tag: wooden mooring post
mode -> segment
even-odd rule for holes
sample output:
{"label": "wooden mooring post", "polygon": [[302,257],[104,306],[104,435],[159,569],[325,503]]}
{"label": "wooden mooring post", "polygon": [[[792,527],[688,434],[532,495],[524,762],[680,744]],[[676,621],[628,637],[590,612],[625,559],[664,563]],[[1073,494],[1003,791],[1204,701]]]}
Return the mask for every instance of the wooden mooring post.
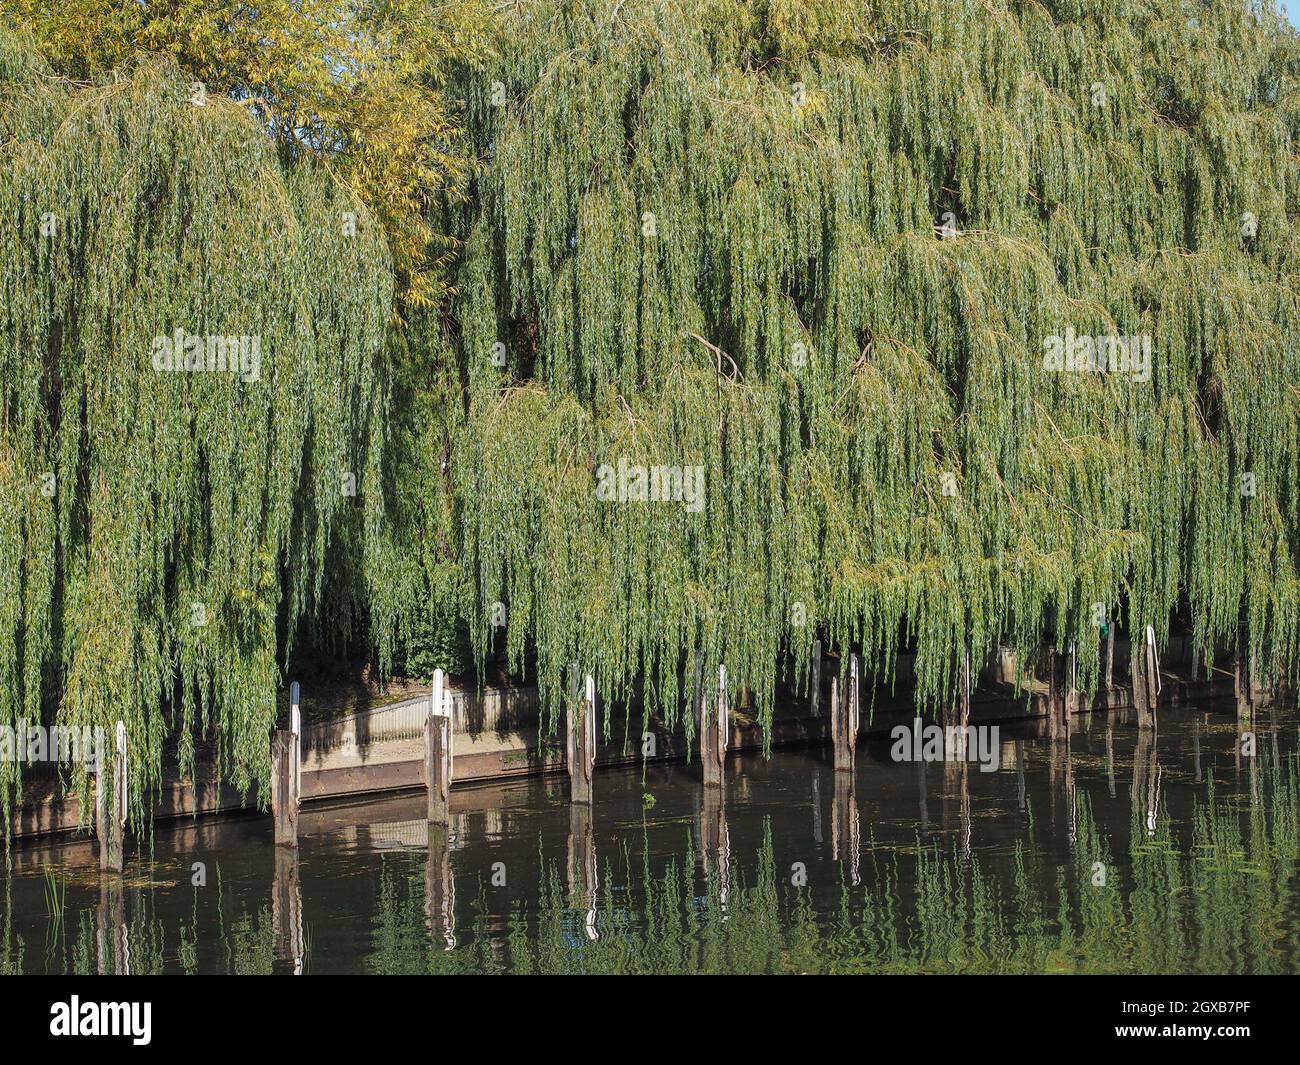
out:
{"label": "wooden mooring post", "polygon": [[298,682],[292,682],[290,694],[290,728],[286,730],[275,730],[272,743],[272,802],[275,845],[297,846],[296,830],[301,784],[301,734],[300,689]]}
{"label": "wooden mooring post", "polygon": [[99,856],[101,871],[120,873],[124,871],[124,827],[128,816],[127,775],[127,735],[124,722],[119,720],[115,726],[111,761],[105,765],[102,729],[97,738],[96,753],[96,796],[95,801],[96,831],[99,841]]}
{"label": "wooden mooring post", "polygon": [[1258,679],[1255,650],[1249,646],[1248,632],[1244,627],[1239,633],[1234,663],[1234,691],[1238,721],[1249,725],[1253,722],[1255,710],[1261,705],[1264,697],[1264,689]]}
{"label": "wooden mooring post", "polygon": [[425,723],[425,774],[427,805],[427,822],[446,826],[449,822],[449,798],[453,769],[453,723],[444,670],[436,669],[434,673],[429,708]]}
{"label": "wooden mooring post", "polygon": [[1071,653],[1061,651],[1054,643],[1047,651],[1047,674],[1048,690],[1045,702],[1048,718],[1048,734],[1054,742],[1068,745],[1070,737],[1070,719]]}
{"label": "wooden mooring post", "polygon": [[1155,712],[1161,687],[1159,663],[1153,626],[1146,626],[1142,636],[1131,641],[1130,653],[1133,700],[1137,713],[1139,729],[1151,729],[1155,727]]}
{"label": "wooden mooring post", "polygon": [[1078,652],[1075,648],[1075,642],[1071,640],[1063,653],[1054,646],[1049,652],[1050,671],[1049,678],[1051,687],[1048,693],[1048,712],[1050,719],[1048,730],[1053,740],[1063,744],[1070,744],[1071,718],[1079,708],[1078,669]]}
{"label": "wooden mooring post", "polygon": [[1071,640],[1068,645],[1065,657],[1064,670],[1063,711],[1065,718],[1067,735],[1069,730],[1069,724],[1071,717],[1081,710],[1081,702],[1078,684],[1077,644],[1075,640]]}
{"label": "wooden mooring post", "polygon": [[726,667],[720,666],[716,699],[711,703],[706,694],[701,691],[699,699],[700,715],[698,733],[699,751],[701,759],[703,782],[706,787],[721,787],[723,780],[723,772],[729,737],[729,710]]}
{"label": "wooden mooring post", "polygon": [[1113,674],[1115,631],[1115,621],[1107,619],[1106,643],[1103,657],[1102,680],[1102,689],[1109,694],[1113,687]]}
{"label": "wooden mooring post", "polygon": [[[854,768],[856,748],[860,719],[860,659],[856,653],[849,656],[849,669],[843,701],[835,699],[832,706],[832,732],[834,769],[840,772],[852,772]],[[833,690],[838,687],[833,681]]]}
{"label": "wooden mooring post", "polygon": [[816,717],[820,715],[821,674],[822,662],[822,643],[820,639],[814,642],[812,654],[810,685],[810,715]]}
{"label": "wooden mooring post", "polygon": [[566,761],[570,782],[570,798],[573,803],[591,804],[596,744],[596,692],[593,675],[587,674],[584,681],[583,696],[581,700],[571,700],[566,719]]}
{"label": "wooden mooring post", "polygon": [[837,741],[836,725],[839,719],[839,713],[838,709],[841,705],[838,669],[831,673],[830,682],[830,705],[831,709],[830,732],[832,747],[832,763],[834,763],[835,752]]}
{"label": "wooden mooring post", "polygon": [[971,699],[973,686],[973,680],[970,651],[966,650],[956,680],[953,699],[942,707],[941,722],[944,729],[945,761],[965,763],[968,753],[968,729],[970,722]]}

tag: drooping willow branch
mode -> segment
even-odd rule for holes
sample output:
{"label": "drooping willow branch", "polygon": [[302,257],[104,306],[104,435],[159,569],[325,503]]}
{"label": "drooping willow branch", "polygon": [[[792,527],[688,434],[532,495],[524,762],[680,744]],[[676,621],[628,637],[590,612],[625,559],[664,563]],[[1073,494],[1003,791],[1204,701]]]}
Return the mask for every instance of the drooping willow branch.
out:
{"label": "drooping willow branch", "polygon": [[[299,616],[316,608],[333,531],[348,510],[374,508],[364,489],[377,458],[383,383],[377,362],[393,297],[387,247],[364,210],[319,167],[283,167],[270,141],[240,104],[212,95],[195,103],[189,81],[176,69],[148,60],[101,86],[71,86],[40,77],[40,62],[0,31],[0,382],[0,725],[27,721],[112,730],[123,719],[130,735],[131,801],[137,819],[160,782],[164,750],[173,743],[183,771],[193,768],[195,735],[216,734],[222,775],[241,787],[269,778],[267,731],[275,719],[279,648],[291,640]],[[6,814],[21,776],[22,762],[0,763],[0,803]]]}

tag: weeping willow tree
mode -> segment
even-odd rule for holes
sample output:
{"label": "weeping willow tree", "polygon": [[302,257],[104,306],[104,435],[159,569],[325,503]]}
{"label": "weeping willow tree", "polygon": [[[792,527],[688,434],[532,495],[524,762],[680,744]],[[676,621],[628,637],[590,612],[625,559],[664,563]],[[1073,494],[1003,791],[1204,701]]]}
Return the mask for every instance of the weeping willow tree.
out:
{"label": "weeping willow tree", "polygon": [[[1082,688],[1097,682],[1099,617],[1166,636],[1180,613],[1203,648],[1248,644],[1265,677],[1300,667],[1300,390],[1294,236],[1297,37],[1270,7],[1229,0],[1201,3],[927,0],[538,0],[499,7],[498,54],[450,76],[462,120],[437,136],[436,151],[474,156],[467,197],[442,187],[428,227],[457,252],[438,314],[391,329],[392,268],[380,225],[316,163],[287,164],[245,108],[212,93],[197,103],[184,73],[147,59],[92,85],[67,82],[0,30],[0,499],[0,723],[128,724],[135,815],[159,782],[165,744],[189,767],[195,734],[218,733],[224,773],[241,786],[264,774],[279,664],[303,617],[365,627],[382,664],[429,618],[464,611],[481,657],[502,620],[514,668],[534,656],[545,707],[563,704],[571,662],[596,674],[605,701],[643,694],[645,711],[677,722],[694,681],[724,663],[768,723],[783,662],[804,675],[814,638],[861,650],[880,678],[891,678],[900,651],[915,652],[918,702],[929,709],[950,697],[959,662],[1007,643],[1026,656],[1042,639],[1078,644]],[[239,373],[165,369],[195,339],[209,363],[239,337]],[[19,768],[4,764],[0,790],[8,804]]]}
{"label": "weeping willow tree", "polygon": [[[1228,0],[1189,3],[968,0],[539,0],[506,8],[499,61],[463,79],[470,137],[479,160],[470,204],[455,208],[464,245],[443,362],[464,382],[442,494],[480,651],[507,608],[509,654],[517,667],[534,651],[546,706],[563,702],[569,662],[595,673],[606,698],[644,690],[646,710],[677,721],[698,666],[751,688],[766,723],[783,659],[804,670],[815,637],[860,650],[882,678],[892,676],[901,648],[915,651],[918,702],[933,708],[951,694],[961,660],[1007,643],[1027,654],[1043,639],[1078,643],[1082,688],[1098,682],[1098,620],[1153,628],[1162,642],[1180,610],[1203,648],[1248,642],[1267,676],[1300,666],[1300,360],[1295,235],[1298,38],[1269,5]],[[703,476],[696,506],[673,472]]]}
{"label": "weeping willow tree", "polygon": [[[195,98],[190,79],[166,61],[138,61],[98,85],[75,85],[55,76],[14,35],[0,31],[0,485],[0,724],[40,723],[111,730],[122,719],[130,736],[130,800],[137,821],[160,782],[165,745],[173,744],[183,773],[193,766],[195,737],[216,733],[221,774],[240,787],[269,778],[268,729],[275,720],[281,649],[318,600],[334,528],[372,525],[383,500],[364,491],[380,460],[384,384],[377,360],[392,306],[393,284],[388,248],[369,214],[318,164],[286,165],[246,108],[212,93]],[[0,801],[7,815],[23,767],[0,764]]]}

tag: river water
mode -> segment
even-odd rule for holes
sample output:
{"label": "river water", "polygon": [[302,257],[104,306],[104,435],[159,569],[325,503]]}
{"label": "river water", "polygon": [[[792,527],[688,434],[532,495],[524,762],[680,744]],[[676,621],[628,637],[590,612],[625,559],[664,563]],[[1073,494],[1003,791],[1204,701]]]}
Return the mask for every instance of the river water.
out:
{"label": "river water", "polygon": [[1300,772],[1295,709],[1264,711],[1246,736],[1230,711],[1163,709],[1155,735],[1139,732],[1131,713],[1103,712],[1077,717],[1068,750],[1023,725],[1000,728],[996,771],[952,763],[895,762],[886,736],[862,747],[854,774],[834,772],[828,748],[729,758],[723,797],[704,794],[696,765],[598,772],[591,811],[569,805],[563,778],[523,780],[454,792],[450,833],[429,832],[422,793],[302,809],[297,850],[274,847],[269,816],[158,824],[151,839],[133,841],[124,878],[101,878],[86,840],[15,844],[0,888],[0,972],[71,973],[779,972],[998,973],[1111,972],[1295,972],[1300,965]]}

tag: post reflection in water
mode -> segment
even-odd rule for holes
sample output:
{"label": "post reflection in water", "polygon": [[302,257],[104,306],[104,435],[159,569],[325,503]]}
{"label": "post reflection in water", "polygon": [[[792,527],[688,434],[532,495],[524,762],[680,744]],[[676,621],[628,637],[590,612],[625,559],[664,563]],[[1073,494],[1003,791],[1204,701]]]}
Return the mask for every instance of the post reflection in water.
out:
{"label": "post reflection in water", "polygon": [[584,933],[589,940],[598,940],[597,918],[598,868],[591,805],[586,803],[571,803],[569,814],[568,864],[568,883],[572,907],[581,912]]}
{"label": "post reflection in water", "polygon": [[[701,788],[696,765],[659,766],[602,772],[594,805],[570,805],[563,780],[533,779],[452,793],[452,832],[428,823],[422,793],[301,811],[298,848],[274,847],[269,818],[157,825],[153,847],[134,851],[123,877],[101,876],[85,840],[14,846],[0,892],[0,972],[802,972],[1292,972],[1300,959],[1300,775],[1295,709],[1265,708],[1240,724],[1232,712],[1178,708],[1161,711],[1156,728],[1140,729],[1132,712],[1109,710],[1075,724],[1067,741],[1035,725],[1003,726],[998,771],[982,772],[975,762],[894,763],[886,741],[872,736],[859,748],[854,771],[836,772],[822,750],[791,751],[729,759],[725,788]],[[198,861],[209,871],[202,884],[189,875]]]}
{"label": "post reflection in water", "polygon": [[1155,729],[1138,729],[1134,757],[1132,790],[1131,797],[1134,810],[1139,812],[1147,837],[1155,837],[1159,826],[1160,771]]}
{"label": "post reflection in water", "polygon": [[706,882],[716,886],[719,905],[725,921],[731,877],[730,857],[730,842],[726,814],[726,781],[725,776],[722,787],[705,787],[700,789],[699,809],[696,821],[697,845]]}
{"label": "post reflection in water", "polygon": [[450,830],[446,824],[427,822],[427,853],[425,865],[425,910],[426,924],[435,946],[448,950],[456,949],[455,902],[455,885],[452,871]]}
{"label": "post reflection in water", "polygon": [[856,887],[861,883],[860,862],[861,856],[860,823],[855,791],[855,774],[845,773],[834,773],[834,801],[832,809],[832,847],[835,859],[846,866],[849,884]]}
{"label": "post reflection in water", "polygon": [[290,963],[294,975],[301,975],[303,968],[304,944],[302,910],[302,893],[299,872],[298,847],[279,845],[274,848],[275,869],[273,886],[272,927],[277,959]]}
{"label": "post reflection in water", "polygon": [[114,877],[101,875],[96,919],[97,973],[101,975],[130,975],[130,937],[125,915],[125,900],[122,886]]}

